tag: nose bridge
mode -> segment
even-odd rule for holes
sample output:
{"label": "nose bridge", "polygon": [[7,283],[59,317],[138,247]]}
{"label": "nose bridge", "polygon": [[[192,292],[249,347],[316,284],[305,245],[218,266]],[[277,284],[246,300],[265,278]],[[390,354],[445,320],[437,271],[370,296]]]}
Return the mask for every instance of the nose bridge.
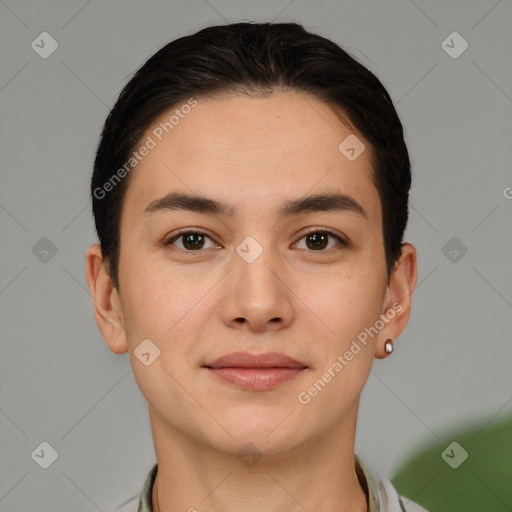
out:
{"label": "nose bridge", "polygon": [[239,325],[243,319],[252,329],[259,330],[264,329],[271,325],[279,326],[288,325],[293,316],[293,310],[287,286],[283,284],[284,279],[279,275],[283,266],[278,253],[272,250],[273,245],[271,233],[267,233],[262,235],[248,236],[239,243],[233,256],[233,268],[230,273],[229,284],[224,297],[223,311],[224,321],[232,325]]}
{"label": "nose bridge", "polygon": [[273,253],[273,244],[271,240],[271,233],[258,236],[259,241],[253,236],[248,236],[239,243],[235,250],[236,254],[235,258],[236,278],[241,280],[244,287],[258,285],[270,286],[274,280],[278,281],[274,267],[280,267],[278,260],[278,255]]}

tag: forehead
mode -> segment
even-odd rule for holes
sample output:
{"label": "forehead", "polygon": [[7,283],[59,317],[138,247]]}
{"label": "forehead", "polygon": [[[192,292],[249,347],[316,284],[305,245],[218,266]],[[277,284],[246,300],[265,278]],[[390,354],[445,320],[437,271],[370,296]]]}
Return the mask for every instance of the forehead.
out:
{"label": "forehead", "polygon": [[[380,222],[380,201],[372,180],[371,153],[369,144],[331,107],[305,94],[281,91],[266,97],[237,94],[225,94],[215,97],[197,99],[194,107],[183,107],[194,103],[184,101],[158,117],[146,131],[138,147],[150,141],[152,148],[139,162],[131,172],[130,182],[124,202],[122,220],[129,217],[130,223],[142,220],[144,210],[148,204],[173,191],[212,197],[229,204],[237,204],[237,212],[253,215],[255,206],[259,205],[262,212],[279,209],[284,197],[293,199],[311,193],[335,190],[351,196],[364,205],[370,221]],[[362,151],[356,159],[349,159],[345,152],[347,139],[357,152]]]}

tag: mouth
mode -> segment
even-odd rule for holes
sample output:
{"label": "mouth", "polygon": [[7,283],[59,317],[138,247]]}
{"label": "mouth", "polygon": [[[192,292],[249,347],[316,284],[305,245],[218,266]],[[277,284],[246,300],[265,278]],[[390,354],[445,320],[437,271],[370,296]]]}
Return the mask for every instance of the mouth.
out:
{"label": "mouth", "polygon": [[251,391],[265,391],[273,389],[299,375],[310,367],[281,353],[252,354],[245,352],[238,352],[224,356],[202,366],[217,378],[240,389]]}

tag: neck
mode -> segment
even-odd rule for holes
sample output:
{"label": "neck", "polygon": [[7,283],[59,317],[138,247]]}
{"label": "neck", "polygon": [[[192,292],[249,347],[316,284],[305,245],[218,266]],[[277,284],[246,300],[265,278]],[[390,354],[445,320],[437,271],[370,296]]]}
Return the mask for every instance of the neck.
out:
{"label": "neck", "polygon": [[309,510],[317,512],[364,512],[368,511],[367,498],[356,476],[354,455],[355,421],[350,427],[328,433],[316,440],[282,453],[261,457],[255,464],[248,462],[246,466],[237,457],[193,441],[182,433],[169,430],[161,419],[149,410],[158,465],[158,470],[152,494],[153,512],[232,512],[236,511],[253,512],[264,510],[271,512],[291,512]]}

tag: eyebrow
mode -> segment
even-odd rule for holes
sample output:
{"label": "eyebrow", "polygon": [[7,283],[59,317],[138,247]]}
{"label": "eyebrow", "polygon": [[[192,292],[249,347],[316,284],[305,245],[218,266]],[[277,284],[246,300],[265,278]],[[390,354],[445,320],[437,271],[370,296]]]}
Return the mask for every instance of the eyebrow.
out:
{"label": "eyebrow", "polygon": [[[308,196],[284,202],[276,214],[280,219],[305,213],[324,211],[333,211],[354,213],[368,220],[367,214],[361,204],[351,197],[340,193],[326,193]],[[203,196],[174,192],[148,204],[144,211],[144,218],[156,212],[181,210],[220,215],[224,217],[232,217],[237,214],[237,209],[232,205]]]}

